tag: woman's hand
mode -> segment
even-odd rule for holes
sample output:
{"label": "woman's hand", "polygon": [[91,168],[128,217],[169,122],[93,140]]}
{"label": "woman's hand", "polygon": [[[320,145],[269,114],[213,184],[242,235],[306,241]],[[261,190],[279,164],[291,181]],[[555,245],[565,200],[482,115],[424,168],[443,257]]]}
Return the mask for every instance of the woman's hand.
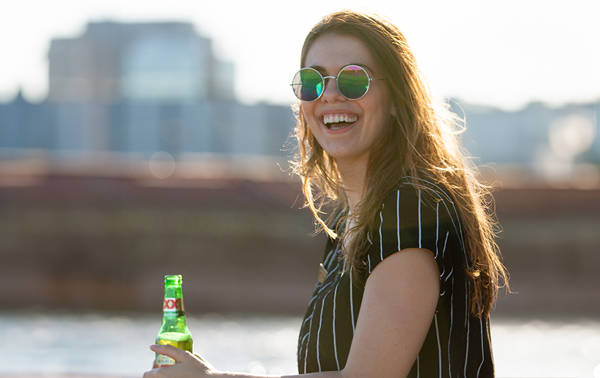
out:
{"label": "woman's hand", "polygon": [[167,367],[153,369],[144,373],[143,377],[147,378],[154,377],[193,377],[197,378],[210,377],[214,378],[220,374],[219,372],[200,356],[174,347],[169,345],[151,345],[150,349],[155,352],[170,357],[176,361],[174,365]]}

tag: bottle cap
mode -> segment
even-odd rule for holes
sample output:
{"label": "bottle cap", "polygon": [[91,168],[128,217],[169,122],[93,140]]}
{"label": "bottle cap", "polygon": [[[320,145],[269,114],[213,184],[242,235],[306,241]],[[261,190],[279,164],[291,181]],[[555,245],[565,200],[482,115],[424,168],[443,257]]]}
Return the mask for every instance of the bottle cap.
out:
{"label": "bottle cap", "polygon": [[165,285],[181,285],[182,283],[182,275],[165,275],[164,277],[164,281]]}

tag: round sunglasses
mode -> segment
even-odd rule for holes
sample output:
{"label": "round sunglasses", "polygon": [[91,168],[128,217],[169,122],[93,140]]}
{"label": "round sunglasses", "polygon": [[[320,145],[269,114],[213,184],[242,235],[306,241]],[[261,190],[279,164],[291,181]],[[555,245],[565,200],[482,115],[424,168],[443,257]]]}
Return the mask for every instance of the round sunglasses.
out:
{"label": "round sunglasses", "polygon": [[317,69],[310,67],[306,67],[299,70],[294,76],[291,85],[295,96],[300,100],[310,102],[314,101],[320,98],[325,91],[325,79],[336,79],[337,88],[341,95],[348,100],[357,100],[363,97],[367,92],[370,86],[371,80],[383,80],[372,78],[369,74],[366,68],[355,64],[350,64],[345,66],[338,72],[337,76],[323,76]]}

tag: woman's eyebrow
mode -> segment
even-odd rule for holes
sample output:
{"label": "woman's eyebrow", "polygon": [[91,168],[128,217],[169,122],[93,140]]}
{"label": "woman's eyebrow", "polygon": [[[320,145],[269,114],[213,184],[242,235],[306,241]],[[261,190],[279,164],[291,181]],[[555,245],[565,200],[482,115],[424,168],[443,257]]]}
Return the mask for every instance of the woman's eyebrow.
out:
{"label": "woman's eyebrow", "polygon": [[326,70],[322,67],[318,65],[312,65],[314,66],[309,66],[309,67],[314,69],[321,73],[322,75],[326,75]]}

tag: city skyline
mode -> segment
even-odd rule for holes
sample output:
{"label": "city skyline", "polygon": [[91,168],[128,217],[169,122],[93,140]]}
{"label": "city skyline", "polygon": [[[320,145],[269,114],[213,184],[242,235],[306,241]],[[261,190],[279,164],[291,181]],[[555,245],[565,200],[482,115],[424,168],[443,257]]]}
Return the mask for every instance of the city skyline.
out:
{"label": "city skyline", "polygon": [[[311,26],[327,13],[346,7],[381,14],[397,24],[406,36],[429,85],[435,95],[513,110],[521,108],[531,101],[540,101],[552,105],[600,100],[600,76],[596,67],[600,66],[600,50],[592,48],[600,43],[600,24],[593,21],[599,7],[591,2],[575,1],[568,8],[563,2],[533,1],[524,2],[508,1],[495,8],[467,0],[446,4],[436,1],[428,1],[417,4],[389,5],[375,0],[368,9],[354,1],[332,2],[325,5],[309,1],[291,12],[285,5],[267,2],[254,2],[254,8],[243,8],[230,1],[219,2],[207,8],[191,2],[179,3],[177,8],[166,8],[158,2],[133,0],[125,6],[114,1],[88,1],[83,5],[69,0],[59,0],[46,10],[30,1],[21,2],[0,15],[0,42],[9,53],[0,70],[0,101],[10,101],[21,87],[26,98],[33,101],[42,101],[48,93],[47,58],[51,38],[78,37],[90,21],[112,20],[121,22],[178,21],[193,23],[199,34],[212,40],[217,55],[235,64],[235,94],[244,103],[268,102],[282,105],[295,102],[287,82],[296,69],[302,40]],[[440,57],[449,59],[440,64]]]}

